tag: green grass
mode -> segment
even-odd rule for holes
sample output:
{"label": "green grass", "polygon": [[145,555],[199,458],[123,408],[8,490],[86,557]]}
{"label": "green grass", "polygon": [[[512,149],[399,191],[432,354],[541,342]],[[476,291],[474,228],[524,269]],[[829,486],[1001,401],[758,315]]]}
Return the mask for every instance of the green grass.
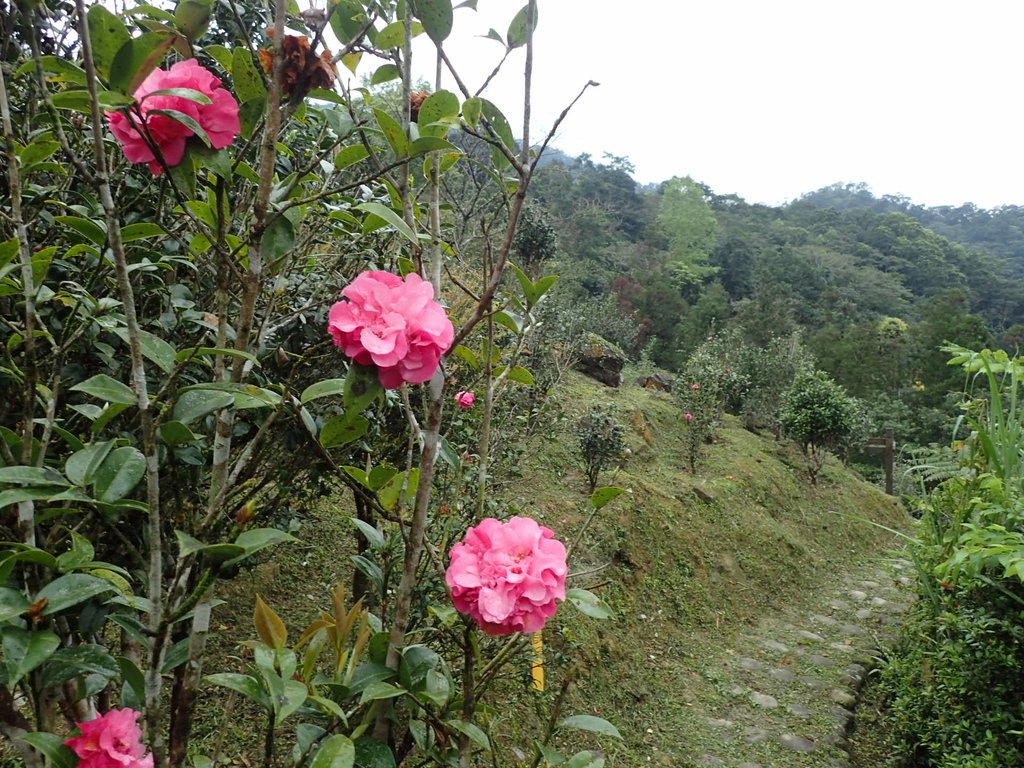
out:
{"label": "green grass", "polygon": [[[571,571],[608,567],[579,580],[578,586],[593,586],[616,610],[615,620],[604,622],[580,619],[570,610],[560,612],[562,634],[570,636],[585,672],[572,700],[576,708],[615,721],[625,737],[622,745],[603,743],[620,765],[640,765],[650,758],[678,766],[706,750],[709,730],[697,711],[729,698],[716,682],[716,671],[732,641],[768,614],[810,603],[820,585],[836,583],[837,575],[867,557],[881,556],[896,543],[892,535],[864,520],[898,528],[906,527],[906,515],[895,501],[831,460],[815,487],[808,484],[801,454],[792,444],[753,434],[729,416],[715,443],[707,446],[695,476],[687,472],[678,427],[681,415],[671,395],[627,385],[614,391],[582,377],[573,377],[558,396],[569,414],[564,432],[547,435],[523,469],[522,491],[510,500],[568,538],[582,518],[585,482],[573,459],[571,425],[591,402],[610,402],[618,408],[622,421],[631,425],[629,439],[632,455],[621,469],[607,473],[600,483],[617,485],[629,491],[600,513],[578,549]],[[767,765],[779,745],[765,744]],[[694,493],[695,486],[712,498],[709,504]]]}

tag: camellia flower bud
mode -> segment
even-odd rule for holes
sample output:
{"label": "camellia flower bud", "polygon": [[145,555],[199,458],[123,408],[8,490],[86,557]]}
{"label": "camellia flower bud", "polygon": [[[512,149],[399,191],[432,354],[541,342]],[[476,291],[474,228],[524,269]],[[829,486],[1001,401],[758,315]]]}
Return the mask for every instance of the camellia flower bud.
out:
{"label": "camellia flower bud", "polygon": [[463,409],[472,407],[474,405],[476,396],[472,391],[459,391],[454,395],[454,400],[458,407]]}

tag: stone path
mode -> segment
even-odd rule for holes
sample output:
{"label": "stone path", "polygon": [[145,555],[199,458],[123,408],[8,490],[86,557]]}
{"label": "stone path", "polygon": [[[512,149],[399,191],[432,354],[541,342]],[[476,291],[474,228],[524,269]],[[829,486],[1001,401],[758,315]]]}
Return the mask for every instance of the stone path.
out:
{"label": "stone path", "polygon": [[822,594],[811,611],[784,611],[763,621],[756,629],[737,639],[713,670],[718,695],[697,714],[711,738],[700,739],[702,744],[713,746],[692,757],[692,766],[738,768],[846,768],[850,765],[846,745],[859,690],[878,653],[896,634],[902,615],[911,600],[911,564],[905,560],[873,561],[849,572],[834,592]]}

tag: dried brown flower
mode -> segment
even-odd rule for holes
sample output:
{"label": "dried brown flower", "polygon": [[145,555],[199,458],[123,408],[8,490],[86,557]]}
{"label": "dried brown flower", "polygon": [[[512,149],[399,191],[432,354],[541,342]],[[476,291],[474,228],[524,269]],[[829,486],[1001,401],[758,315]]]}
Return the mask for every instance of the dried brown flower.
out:
{"label": "dried brown flower", "polygon": [[[283,83],[284,91],[294,100],[301,99],[314,88],[331,89],[336,78],[336,71],[330,51],[326,49],[318,56],[311,50],[308,38],[304,36],[285,35],[282,45],[282,54],[284,58]],[[273,55],[272,47],[258,50],[260,62],[267,75],[272,75]],[[267,29],[268,36],[273,36],[273,29]]]}
{"label": "dried brown flower", "polygon": [[423,102],[430,94],[426,91],[415,91],[410,93],[410,119],[414,122],[418,121],[419,111]]}

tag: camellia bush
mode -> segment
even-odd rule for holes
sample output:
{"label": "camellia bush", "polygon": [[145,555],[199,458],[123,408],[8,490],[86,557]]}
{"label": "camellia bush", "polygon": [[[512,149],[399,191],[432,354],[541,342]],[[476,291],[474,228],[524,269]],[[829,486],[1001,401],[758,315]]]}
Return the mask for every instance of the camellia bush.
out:
{"label": "camellia bush", "polygon": [[[534,382],[521,357],[552,276],[505,279],[527,190],[547,138],[535,146],[526,121],[517,140],[503,112],[444,53],[456,16],[474,12],[445,0],[341,0],[303,9],[294,2],[183,0],[169,4],[12,4],[4,14],[0,94],[5,189],[0,197],[0,514],[4,542],[0,547],[0,730],[28,767],[216,765],[190,738],[200,697],[240,695],[257,714],[250,725],[263,753],[243,756],[247,763],[322,767],[499,764],[601,766],[600,752],[560,753],[566,729],[619,735],[603,718],[561,713],[566,688],[536,692],[549,712],[521,750],[498,744],[499,673],[507,664],[539,659],[542,629],[566,599],[595,618],[609,615],[599,598],[570,581],[571,542],[490,496],[490,468],[501,395]],[[337,587],[319,616],[296,634],[259,598],[241,672],[204,667],[218,583],[293,540],[281,522],[324,493],[352,511],[354,575],[351,588]],[[525,57],[524,104],[530,100],[536,3],[530,0],[496,37],[496,60]],[[422,38],[435,81],[429,90],[413,90],[414,37]],[[448,438],[453,416],[471,408],[474,419],[459,418],[459,442],[473,429],[472,466]],[[619,489],[598,489],[591,498],[592,514],[615,497]],[[369,87],[345,87],[346,72],[366,77]],[[456,189],[484,190],[453,204]]]}
{"label": "camellia bush", "polygon": [[797,442],[805,456],[810,482],[815,484],[828,454],[840,448],[849,435],[854,431],[857,421],[857,403],[846,394],[845,390],[822,371],[810,369],[798,374],[785,398],[780,419],[785,434]]}

